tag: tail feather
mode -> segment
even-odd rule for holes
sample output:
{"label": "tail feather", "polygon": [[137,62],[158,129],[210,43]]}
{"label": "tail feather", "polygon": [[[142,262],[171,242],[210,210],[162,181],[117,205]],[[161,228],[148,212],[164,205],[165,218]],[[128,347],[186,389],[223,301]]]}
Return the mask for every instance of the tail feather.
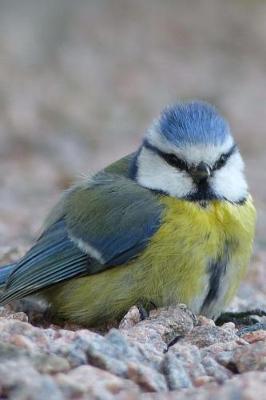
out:
{"label": "tail feather", "polygon": [[13,270],[16,265],[16,263],[11,263],[13,264],[9,264],[2,266],[0,266],[0,290],[4,288],[5,285],[10,274]]}

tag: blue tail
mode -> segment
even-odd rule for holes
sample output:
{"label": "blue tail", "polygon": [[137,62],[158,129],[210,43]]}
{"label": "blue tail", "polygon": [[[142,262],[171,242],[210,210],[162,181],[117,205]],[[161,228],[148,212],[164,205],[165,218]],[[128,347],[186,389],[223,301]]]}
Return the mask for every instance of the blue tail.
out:
{"label": "blue tail", "polygon": [[13,264],[3,265],[5,266],[0,266],[0,289],[3,289],[10,274],[16,265],[16,263],[11,263]]}

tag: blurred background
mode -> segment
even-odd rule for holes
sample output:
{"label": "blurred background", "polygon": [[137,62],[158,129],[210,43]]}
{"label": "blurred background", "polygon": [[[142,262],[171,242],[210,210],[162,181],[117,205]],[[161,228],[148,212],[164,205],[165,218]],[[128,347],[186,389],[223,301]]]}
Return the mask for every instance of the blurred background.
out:
{"label": "blurred background", "polygon": [[181,99],[198,98],[213,102],[228,118],[247,164],[247,175],[259,212],[257,238],[257,246],[266,246],[266,187],[265,183],[266,151],[265,118],[266,96],[266,1],[260,0],[57,0],[39,1],[35,0],[0,0],[0,246],[27,246],[40,228],[43,219],[62,191],[80,174],[93,171],[136,149],[147,126],[166,104]]}

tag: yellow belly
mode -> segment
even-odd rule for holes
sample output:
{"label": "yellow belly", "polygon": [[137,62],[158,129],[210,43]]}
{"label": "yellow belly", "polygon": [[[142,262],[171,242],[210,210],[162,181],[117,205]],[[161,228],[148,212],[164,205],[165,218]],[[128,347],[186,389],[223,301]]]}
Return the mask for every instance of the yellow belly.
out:
{"label": "yellow belly", "polygon": [[[202,312],[211,317],[216,317],[233,297],[246,270],[251,253],[254,234],[255,210],[250,197],[244,205],[234,205],[227,202],[217,201],[210,202],[206,209],[195,203],[162,196],[160,200],[166,206],[161,226],[140,256],[126,265],[119,266],[94,275],[73,279],[48,290],[46,295],[58,316],[80,323],[88,325],[96,325],[105,320],[121,317],[132,304],[142,304],[148,307],[151,301],[158,307],[172,304],[185,303],[196,313]],[[223,272],[213,271],[218,268],[224,268]],[[208,296],[210,301],[205,301]]]}

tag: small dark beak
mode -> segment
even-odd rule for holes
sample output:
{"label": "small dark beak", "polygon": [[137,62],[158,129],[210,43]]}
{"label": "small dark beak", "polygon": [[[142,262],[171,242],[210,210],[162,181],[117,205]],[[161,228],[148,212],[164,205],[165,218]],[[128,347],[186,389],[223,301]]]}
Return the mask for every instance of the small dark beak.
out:
{"label": "small dark beak", "polygon": [[193,167],[190,169],[190,173],[192,177],[195,182],[199,182],[205,180],[206,180],[210,177],[211,173],[211,170],[208,164],[201,162],[201,163],[194,167]]}

